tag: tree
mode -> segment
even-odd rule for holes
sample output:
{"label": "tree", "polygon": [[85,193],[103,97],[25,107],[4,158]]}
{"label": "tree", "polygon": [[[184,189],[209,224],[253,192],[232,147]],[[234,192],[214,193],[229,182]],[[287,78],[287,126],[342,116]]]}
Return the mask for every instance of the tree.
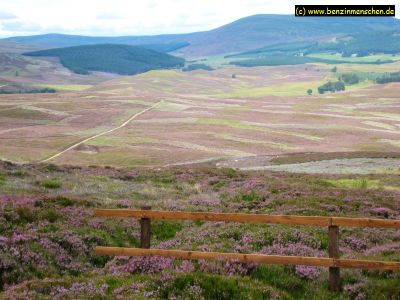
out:
{"label": "tree", "polygon": [[332,72],[334,73],[337,72],[337,67],[336,66],[332,68],[331,71]]}
{"label": "tree", "polygon": [[313,89],[308,89],[307,92],[308,95],[311,95],[313,91],[311,90]]}
{"label": "tree", "polygon": [[344,82],[341,81],[333,82],[330,81],[326,83],[319,87],[318,88],[318,92],[321,94],[323,94],[328,91],[331,92],[339,91],[343,91],[345,90],[345,86]]}
{"label": "tree", "polygon": [[359,76],[358,78],[357,74],[351,73],[349,74],[343,74],[341,77],[342,81],[346,82],[345,83],[350,85],[359,83]]}
{"label": "tree", "polygon": [[344,82],[340,81],[338,81],[334,83],[334,91],[343,91],[345,90],[345,86]]}
{"label": "tree", "polygon": [[18,77],[19,75],[18,69],[15,73],[15,76]]}

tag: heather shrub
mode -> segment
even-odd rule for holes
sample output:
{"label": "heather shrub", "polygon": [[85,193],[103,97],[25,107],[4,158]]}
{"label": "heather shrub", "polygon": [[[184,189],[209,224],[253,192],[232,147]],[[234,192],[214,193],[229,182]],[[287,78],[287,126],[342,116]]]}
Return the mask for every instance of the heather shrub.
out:
{"label": "heather shrub", "polygon": [[107,283],[100,286],[91,281],[87,283],[82,283],[74,282],[71,286],[67,287],[63,286],[56,286],[52,287],[50,295],[51,295],[52,299],[106,299],[106,292],[108,287]]}
{"label": "heather shrub", "polygon": [[349,299],[360,300],[364,300],[368,299],[366,292],[366,286],[365,282],[360,282],[353,284],[349,284],[345,286],[344,285],[343,291],[344,289],[344,293]]}
{"label": "heather shrub", "polygon": [[233,178],[238,177],[239,174],[237,170],[232,168],[223,168],[222,171],[225,176],[229,178]]}
{"label": "heather shrub", "polygon": [[44,209],[40,210],[38,217],[42,220],[46,220],[52,223],[56,222],[57,220],[62,218],[63,216],[62,214],[54,209],[48,208],[50,209]]}
{"label": "heather shrub", "polygon": [[73,206],[75,202],[75,201],[69,198],[64,196],[59,195],[52,199],[51,200],[57,205],[59,205],[63,207]]}
{"label": "heather shrub", "polygon": [[49,164],[46,166],[46,170],[49,172],[54,172],[59,170],[58,166],[57,166],[53,164]]}
{"label": "heather shrub", "polygon": [[8,173],[8,174],[12,176],[19,177],[24,177],[28,174],[25,171],[21,170],[15,170]]}
{"label": "heather shrub", "polygon": [[226,181],[224,180],[216,179],[211,181],[208,183],[212,186],[213,190],[217,191],[219,190],[226,185]]}
{"label": "heather shrub", "polygon": [[[7,174],[6,186],[0,193],[0,284],[4,291],[0,292],[0,299],[247,299],[355,299],[366,294],[371,299],[397,299],[400,294],[400,278],[397,272],[342,269],[344,292],[329,293],[327,269],[304,266],[280,266],[248,264],[225,260],[207,261],[186,261],[157,258],[119,257],[94,254],[94,246],[139,247],[140,227],[137,218],[100,218],[93,216],[92,207],[115,208],[139,207],[143,201],[153,206],[153,210],[199,210],[204,211],[304,215],[372,216],[378,218],[398,219],[398,190],[384,190],[388,186],[399,187],[397,175],[368,175],[368,188],[364,189],[359,176],[330,176],[260,172],[243,172],[207,167],[170,170],[124,170],[83,167],[79,169],[66,166],[57,171],[56,180],[71,187],[66,194],[50,188],[42,188],[42,182],[36,178],[46,179],[49,171],[44,166],[34,165],[2,168],[0,161],[0,174]],[[248,253],[261,253],[273,255],[327,256],[328,236],[326,228],[317,227],[197,221],[193,222],[152,220],[152,248]],[[400,233],[395,230],[342,228],[340,246],[342,257],[399,261]],[[377,177],[385,188],[380,190],[376,189]],[[11,177],[20,172],[25,174],[23,178]],[[125,174],[132,176],[129,180],[122,178]]]}
{"label": "heather shrub", "polygon": [[226,277],[215,275],[200,273],[189,273],[176,277],[171,283],[167,284],[160,290],[159,295],[161,299],[171,299],[175,298],[182,299],[217,299],[221,300],[250,299],[271,299],[272,289],[262,288],[252,285],[249,281],[244,278],[232,277]]}
{"label": "heather shrub", "polygon": [[252,203],[259,202],[263,201],[264,197],[257,192],[255,189],[252,190],[248,192],[242,192],[237,195],[234,197],[234,201],[239,202],[243,202]]}
{"label": "heather shrub", "polygon": [[31,223],[36,221],[38,216],[36,215],[38,214],[28,207],[17,207],[14,211],[18,214],[18,218],[17,222],[20,223]]}

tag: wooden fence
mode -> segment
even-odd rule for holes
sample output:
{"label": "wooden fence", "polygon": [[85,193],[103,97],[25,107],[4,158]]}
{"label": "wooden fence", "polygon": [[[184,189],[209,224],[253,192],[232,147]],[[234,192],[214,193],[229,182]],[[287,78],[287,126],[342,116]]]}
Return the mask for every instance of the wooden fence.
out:
{"label": "wooden fence", "polygon": [[[164,211],[152,211],[150,207],[142,207],[142,210],[116,209],[94,209],[96,217],[128,217],[140,219],[141,229],[141,235],[140,248],[106,247],[96,247],[96,253],[104,255],[131,256],[159,256],[183,259],[206,259],[210,260],[217,259],[229,259],[247,263],[248,262],[267,264],[294,265],[301,265],[325,267],[329,267],[329,286],[332,291],[340,291],[340,268],[354,268],[384,270],[395,270],[400,271],[400,262],[388,261],[379,261],[348,259],[340,259],[339,248],[339,226],[346,227],[360,227],[389,228],[400,229],[400,220],[337,217],[309,216],[272,215],[258,214],[219,213],[207,212],[186,212]],[[191,220],[244,222],[249,223],[284,224],[327,227],[329,240],[328,257],[323,258],[319,257],[284,256],[273,255],[230,253],[174,250],[150,249],[151,229],[151,219]]]}

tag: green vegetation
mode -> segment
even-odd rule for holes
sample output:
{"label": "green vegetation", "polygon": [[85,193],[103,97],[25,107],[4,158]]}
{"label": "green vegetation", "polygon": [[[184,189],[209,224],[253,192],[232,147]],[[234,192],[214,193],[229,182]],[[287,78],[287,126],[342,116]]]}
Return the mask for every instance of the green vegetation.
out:
{"label": "green vegetation", "polygon": [[386,74],[380,77],[376,78],[376,82],[380,84],[382,84],[392,82],[400,82],[400,72],[396,72],[392,73]]}
{"label": "green vegetation", "polygon": [[175,51],[182,48],[186,47],[190,45],[188,42],[184,41],[182,42],[172,42],[168,43],[152,44],[143,44],[139,46],[141,47],[160,52],[168,53],[169,52]]}
{"label": "green vegetation", "polygon": [[[164,287],[160,294],[160,298],[165,299],[177,298],[180,299],[207,299],[230,300],[253,299],[270,299],[272,291],[272,289],[262,288],[251,282],[250,280],[236,277],[233,278],[215,275],[199,273],[190,273],[178,277],[170,284]],[[193,290],[193,287],[198,287],[197,290]]]}
{"label": "green vegetation", "polygon": [[346,179],[326,180],[326,181],[334,186],[339,187],[351,188],[356,189],[367,189],[372,188],[376,189],[379,188],[383,188],[383,186],[381,185],[379,180],[368,179],[366,178],[362,178],[358,179]]}
{"label": "green vegetation", "polygon": [[308,89],[307,92],[308,95],[312,95],[312,91],[313,93],[312,89]]}
{"label": "green vegetation", "polygon": [[391,54],[400,53],[399,31],[373,31],[373,32],[354,34],[350,38],[343,39],[336,43],[332,43],[322,44],[320,46],[321,49],[340,52],[344,57],[349,56],[355,54],[358,56],[364,56],[368,55],[372,53],[386,53]]}
{"label": "green vegetation", "polygon": [[48,93],[56,93],[56,89],[47,87],[41,88],[34,88],[21,86],[17,86],[7,85],[8,86],[1,87],[0,90],[0,94],[29,94]]}
{"label": "green vegetation", "polygon": [[[363,57],[359,59],[354,57],[349,58],[334,54],[329,54],[307,55],[309,56],[295,54],[283,53],[266,53],[265,56],[255,57],[257,58],[243,59],[239,60],[230,62],[230,64],[246,67],[265,66],[289,65],[293,65],[309,63],[316,63],[339,64],[349,63],[366,64],[382,64],[394,62],[396,60],[388,59],[384,60],[378,59],[366,59],[369,57]],[[334,72],[335,68],[331,71]]]}
{"label": "green vegetation", "polygon": [[289,65],[293,65],[309,63],[316,62],[320,60],[303,56],[299,56],[283,55],[276,54],[265,57],[234,61],[230,62],[230,64],[245,67],[268,66]]}
{"label": "green vegetation", "polygon": [[78,74],[87,74],[91,71],[98,71],[122,74],[123,75],[131,75],[146,72],[150,70],[161,69],[169,69],[182,67],[184,64],[184,59],[140,47],[124,45],[104,44],[99,45],[79,46],[64,48],[52,49],[25,53],[25,55],[42,57],[43,56],[51,56],[58,57],[63,65]]}
{"label": "green vegetation", "polygon": [[54,84],[48,83],[50,84],[34,84],[34,87],[45,88],[52,89],[58,91],[82,91],[92,87],[92,85],[80,84]]}
{"label": "green vegetation", "polygon": [[[240,58],[243,60],[232,61],[231,64],[250,67],[257,66],[290,65],[318,62],[333,64],[351,63],[364,64],[379,64],[390,63],[399,60],[399,57],[393,55],[400,53],[399,31],[375,31],[371,32],[354,34],[339,38],[334,42],[326,42],[322,41],[312,42],[298,42],[280,43],[237,54],[225,56],[228,58]],[[336,66],[330,70],[334,73],[338,70]]]}
{"label": "green vegetation", "polygon": [[152,225],[152,233],[154,237],[161,241],[169,240],[170,239],[174,238],[177,232],[179,232],[183,228],[181,223],[176,221],[162,221],[158,222],[154,222]]}
{"label": "green vegetation", "polygon": [[341,81],[339,81],[333,82],[330,81],[318,87],[318,91],[320,94],[324,94],[325,92],[329,92],[344,91],[345,89],[345,84]]}
{"label": "green vegetation", "polygon": [[[377,54],[396,54],[400,53],[399,32],[391,30],[387,31],[376,30],[366,33],[356,33],[339,38],[333,42],[326,42],[322,41],[312,42],[293,42],[276,44],[237,54],[226,57],[266,57],[272,55],[283,55],[294,56],[303,55],[311,58],[331,60],[337,60],[338,63],[344,62],[365,63],[385,63],[399,60],[394,57],[390,58],[386,55],[374,55]],[[337,71],[333,67],[332,72]]]}
{"label": "green vegetation", "polygon": [[199,70],[203,70],[210,71],[214,70],[213,68],[205,64],[191,64],[182,69],[182,71],[186,72],[190,71]]}
{"label": "green vegetation", "polygon": [[345,73],[347,74],[343,74],[340,78],[343,82],[350,85],[357,84],[358,84],[360,80],[359,79],[358,75],[354,73],[348,73],[350,74]]}
{"label": "green vegetation", "polygon": [[279,96],[299,96],[304,95],[305,91],[309,88],[313,89],[317,89],[323,82],[319,81],[308,81],[303,82],[288,82],[256,87],[245,87],[234,90],[230,92],[218,94],[218,97],[243,97],[247,98],[252,97],[259,97],[268,95]]}
{"label": "green vegetation", "polygon": [[6,181],[7,180],[5,175],[0,173],[0,186],[1,186],[5,185]]}
{"label": "green vegetation", "polygon": [[362,64],[375,64],[379,65],[382,64],[391,63],[399,60],[400,56],[395,56],[388,54],[372,54],[365,56],[359,56],[355,55],[351,56],[344,56],[340,53],[324,52],[318,52],[307,55],[307,57],[317,59],[326,60],[332,63],[343,64],[343,63]]}
{"label": "green vegetation", "polygon": [[61,182],[57,179],[47,179],[42,182],[42,186],[49,189],[57,189],[61,187]]}

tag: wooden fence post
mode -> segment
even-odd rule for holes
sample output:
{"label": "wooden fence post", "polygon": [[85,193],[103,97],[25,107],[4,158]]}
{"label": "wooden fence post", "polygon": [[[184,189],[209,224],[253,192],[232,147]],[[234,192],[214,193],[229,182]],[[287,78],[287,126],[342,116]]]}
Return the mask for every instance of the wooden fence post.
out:
{"label": "wooden fence post", "polygon": [[[339,248],[339,228],[338,226],[330,225],[328,228],[329,246],[328,251],[329,253],[329,257],[332,258],[336,259],[340,257]],[[338,267],[329,267],[329,282],[330,290],[335,292],[340,291],[341,286],[340,279],[340,268]]]}
{"label": "wooden fence post", "polygon": [[[140,221],[141,228],[141,232],[140,247],[143,248],[149,249],[150,248],[151,232],[151,219],[149,218],[141,218]],[[142,206],[141,209],[144,210],[151,210],[151,206]]]}

